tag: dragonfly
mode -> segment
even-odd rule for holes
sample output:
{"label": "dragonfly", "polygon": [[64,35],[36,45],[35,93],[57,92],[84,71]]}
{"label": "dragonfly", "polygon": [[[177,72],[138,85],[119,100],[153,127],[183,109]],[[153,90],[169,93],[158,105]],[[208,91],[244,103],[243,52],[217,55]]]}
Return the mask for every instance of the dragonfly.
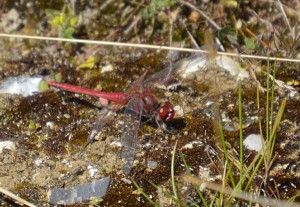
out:
{"label": "dragonfly", "polygon": [[[166,122],[170,121],[175,115],[175,111],[173,105],[168,101],[164,103],[159,103],[158,99],[153,95],[152,91],[156,86],[165,85],[175,76],[178,67],[174,64],[150,76],[149,78],[145,79],[147,71],[135,81],[133,83],[131,87],[125,92],[105,92],[68,84],[51,81],[47,81],[48,85],[62,89],[66,91],[89,95],[99,98],[100,103],[105,106],[100,111],[97,120],[89,134],[87,140],[87,145],[94,140],[104,126],[113,119],[115,113],[125,107],[122,125],[122,129],[121,142],[123,147],[122,152],[122,158],[125,162],[123,169],[124,174],[127,175],[130,173],[135,157],[136,152],[138,131],[142,116],[147,116],[153,118],[159,127],[167,131]],[[110,102],[107,106],[108,100]]]}

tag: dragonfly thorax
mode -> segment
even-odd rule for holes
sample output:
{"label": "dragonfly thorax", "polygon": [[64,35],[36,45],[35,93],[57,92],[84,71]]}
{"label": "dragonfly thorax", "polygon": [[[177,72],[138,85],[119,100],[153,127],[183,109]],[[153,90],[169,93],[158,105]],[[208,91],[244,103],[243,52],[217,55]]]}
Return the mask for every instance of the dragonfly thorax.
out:
{"label": "dragonfly thorax", "polygon": [[143,97],[143,105],[144,103],[143,108],[145,113],[150,115],[151,114],[155,111],[156,111],[156,110],[159,105],[157,98],[149,91],[145,91],[142,93]]}

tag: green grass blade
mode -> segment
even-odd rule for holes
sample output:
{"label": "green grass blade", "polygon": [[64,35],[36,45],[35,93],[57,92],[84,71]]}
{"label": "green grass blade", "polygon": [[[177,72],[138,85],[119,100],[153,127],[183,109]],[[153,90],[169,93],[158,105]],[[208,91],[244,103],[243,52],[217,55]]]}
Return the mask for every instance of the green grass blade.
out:
{"label": "green grass blade", "polygon": [[140,193],[154,206],[160,207],[159,206],[159,204],[153,201],[144,191],[133,179],[132,181],[133,183]]}
{"label": "green grass blade", "polygon": [[[274,69],[273,76],[271,92],[270,109],[270,121],[269,125],[270,135],[270,142],[272,142],[271,146],[274,146],[275,144],[276,138],[273,136],[272,135],[273,118],[273,113],[274,103],[273,105],[274,99],[274,95],[275,83],[276,67],[276,60],[274,64]],[[273,147],[268,148],[270,149],[269,152],[267,161],[269,164],[272,158],[273,151]]]}
{"label": "green grass blade", "polygon": [[175,177],[174,173],[175,169],[174,164],[175,166],[175,156],[177,144],[177,139],[172,153],[171,169],[171,175],[172,185],[173,193],[175,198],[178,199],[177,190],[176,188]]}
{"label": "green grass blade", "polygon": [[[196,184],[193,184],[193,185],[197,192],[202,202],[205,207],[208,207],[208,205],[203,196],[199,188]],[[186,170],[189,175],[192,175],[190,170],[182,153],[179,154],[179,155],[184,164]]]}
{"label": "green grass blade", "polygon": [[275,82],[276,78],[275,80],[276,74],[276,62],[275,60],[273,72],[273,77],[271,89],[271,97],[270,104],[271,102],[270,109],[270,130],[271,132],[271,127],[273,124],[273,116],[272,118],[274,105],[273,103],[274,101],[274,96]]}
{"label": "green grass blade", "polygon": [[[240,155],[239,153],[240,157],[240,181],[244,175],[243,172],[243,164],[244,166],[243,159],[243,153],[244,155],[243,148],[243,129],[242,125],[243,127],[242,112],[242,85],[240,81],[239,86],[239,93],[238,97],[239,101],[239,114],[240,130]],[[238,189],[241,190],[242,190],[242,188]]]}
{"label": "green grass blade", "polygon": [[269,59],[267,62],[267,72],[266,76],[267,75],[266,79],[267,79],[266,88],[267,92],[266,90],[266,140],[269,140],[269,79],[270,79],[269,75],[270,69],[269,71],[270,66]]}
{"label": "green grass blade", "polygon": [[283,207],[289,207],[291,203],[292,204],[298,196],[299,197],[300,197],[300,193],[297,194],[288,199],[287,204]]}
{"label": "green grass blade", "polygon": [[[168,191],[163,190],[163,194],[167,197],[171,199],[180,206],[184,206],[182,207],[188,206],[186,205],[181,201],[177,198],[172,195],[173,194],[166,192]],[[159,187],[156,185],[150,181],[149,182],[150,184],[157,189]]]}
{"label": "green grass blade", "polygon": [[[262,126],[260,112],[260,94],[259,87],[257,84],[257,107],[258,115],[257,113],[258,117],[258,122],[260,134],[261,137],[264,144],[264,137],[263,139],[264,135],[263,137]],[[264,148],[264,145],[263,146]]]}
{"label": "green grass blade", "polygon": [[[220,135],[223,149],[225,158],[225,162],[230,164],[227,164],[229,165],[229,169],[231,169],[230,165],[231,165],[228,157],[228,152],[226,146],[224,137],[223,128],[221,121],[221,118],[219,121]],[[233,177],[232,171],[228,171],[230,180],[233,187],[237,186],[236,185]]]}
{"label": "green grass blade", "polygon": [[213,207],[218,194],[219,193],[215,193],[215,194],[210,204],[210,207]]}

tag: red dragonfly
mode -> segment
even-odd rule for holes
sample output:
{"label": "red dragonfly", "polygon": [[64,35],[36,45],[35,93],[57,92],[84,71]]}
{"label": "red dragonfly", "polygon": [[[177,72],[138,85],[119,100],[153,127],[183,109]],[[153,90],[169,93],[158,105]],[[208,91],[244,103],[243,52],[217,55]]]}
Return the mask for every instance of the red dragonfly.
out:
{"label": "red dragonfly", "polygon": [[89,133],[86,146],[92,141],[93,141],[102,128],[114,117],[112,112],[116,112],[126,105],[124,113],[124,119],[122,129],[123,134],[121,139],[123,147],[122,154],[122,159],[126,160],[123,170],[126,175],[129,174],[132,168],[132,164],[135,158],[135,152],[137,144],[137,139],[138,131],[142,115],[152,117],[163,130],[166,130],[165,123],[173,118],[175,114],[175,111],[172,104],[169,102],[162,104],[159,103],[156,97],[152,94],[151,90],[156,86],[165,84],[173,77],[175,72],[174,67],[169,67],[159,72],[154,74],[144,81],[147,72],[146,72],[132,84],[132,86],[125,92],[106,92],[94,90],[73,85],[58,82],[48,81],[49,85],[68,91],[78,93],[90,95],[98,97],[103,105],[106,105],[107,100],[112,102],[107,106],[109,107],[104,106],[99,113],[98,119],[93,128]]}

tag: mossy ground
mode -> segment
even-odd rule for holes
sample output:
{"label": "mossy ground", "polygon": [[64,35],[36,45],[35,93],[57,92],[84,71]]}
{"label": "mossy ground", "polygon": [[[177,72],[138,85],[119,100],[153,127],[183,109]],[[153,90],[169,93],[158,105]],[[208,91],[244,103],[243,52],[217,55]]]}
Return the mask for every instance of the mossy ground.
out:
{"label": "mossy ground", "polygon": [[[97,100],[91,97],[61,91],[57,92],[52,91],[40,93],[26,98],[15,95],[0,95],[0,140],[13,140],[17,147],[16,151],[5,150],[0,159],[0,185],[39,206],[48,206],[47,192],[56,187],[69,187],[107,176],[112,178],[110,189],[99,206],[151,206],[144,197],[138,193],[130,180],[134,179],[151,197],[157,198],[157,191],[148,181],[171,191],[171,152],[178,139],[177,153],[175,161],[175,174],[181,198],[187,203],[200,202],[192,187],[181,182],[180,177],[186,171],[178,154],[182,153],[193,174],[201,177],[207,174],[207,178],[219,182],[217,175],[221,174],[220,167],[215,164],[220,156],[217,149],[219,134],[216,122],[217,117],[216,108],[222,116],[225,138],[233,153],[239,149],[239,131],[237,83],[228,73],[218,77],[216,73],[208,71],[192,80],[184,80],[180,86],[169,90],[157,89],[153,91],[160,100],[169,100],[176,106],[180,106],[184,113],[168,123],[168,127],[175,129],[176,134],[166,134],[152,122],[143,123],[139,131],[136,161],[129,177],[122,175],[123,163],[120,158],[121,149],[112,143],[120,140],[121,132],[118,125],[118,116],[103,129],[98,141],[89,145],[82,155],[78,156],[85,143],[89,131],[97,120],[97,116],[100,107]],[[16,44],[6,39],[1,39],[1,62],[0,79],[4,80],[10,77],[22,75],[48,75],[62,72],[62,82],[93,88],[100,88],[105,91],[126,91],[132,82],[147,70],[150,75],[168,66],[170,62],[166,57],[168,52],[151,50],[105,47],[97,47],[89,45],[65,45],[61,43],[20,40]],[[94,21],[77,29],[75,36],[82,38],[103,39],[114,41],[135,41],[137,37],[143,42],[149,42],[153,44],[161,44],[169,40],[168,25],[162,20],[158,21],[155,17],[166,9],[154,14],[154,19],[142,19],[130,35],[123,35],[126,29],[133,21],[139,6],[114,0],[109,9],[95,3],[91,5],[79,1],[77,13],[102,8],[100,12],[91,17]],[[279,129],[275,146],[275,159],[269,174],[268,184],[263,187],[268,196],[287,199],[298,193],[299,184],[299,139],[300,135],[299,120],[300,115],[299,100],[297,96],[288,100],[282,122]],[[28,6],[37,12],[32,19],[26,12],[23,3],[6,3],[3,11],[7,12],[11,8],[17,8],[25,20],[18,33],[29,31],[35,34],[39,29],[43,35],[51,34],[47,19],[43,12],[45,7],[60,10],[60,5],[40,4],[36,1]],[[258,133],[256,98],[257,90],[254,78],[243,82],[243,130],[245,136],[252,133]],[[284,81],[299,80],[297,64],[279,63],[276,78]],[[190,29],[199,43],[203,42],[204,32],[208,27],[204,20],[189,21],[188,29]],[[237,13],[228,12],[226,17],[240,16],[247,19],[240,13],[250,7],[260,14],[267,10],[259,2],[240,6]],[[185,40],[189,47],[191,43],[186,31],[179,23],[174,25],[174,41]],[[94,68],[80,70],[77,66],[93,54],[99,59]],[[274,104],[274,112],[278,111],[282,99],[287,95],[287,91],[276,86]],[[117,21],[122,12],[127,12],[126,5],[133,10],[126,23]],[[264,118],[266,102],[263,93],[260,93],[260,114]],[[254,186],[259,186],[265,171],[261,168],[254,181]],[[91,177],[87,169],[88,164],[99,170],[95,177]],[[190,9],[183,7],[179,17],[189,19]],[[30,119],[40,126],[34,131],[30,131],[28,127]],[[245,150],[246,165],[250,161],[254,152]],[[158,166],[154,169],[146,168],[149,160],[157,162]],[[111,63],[113,71],[102,73],[101,68]],[[7,199],[1,198],[0,204],[6,206],[13,205]],[[216,5],[212,4],[202,5],[208,11],[213,11]],[[258,80],[265,86],[265,76],[257,74]],[[204,195],[208,201],[213,197],[207,190]],[[176,77],[174,82],[182,82],[182,77]],[[224,17],[224,22],[234,21]],[[73,206],[84,206],[83,202]],[[264,62],[256,62],[264,67]],[[174,206],[168,201],[165,205]],[[174,4],[169,10],[175,10]],[[37,24],[29,25],[33,20]],[[258,25],[255,31],[261,31]],[[195,144],[191,147],[186,146],[191,143]]]}

